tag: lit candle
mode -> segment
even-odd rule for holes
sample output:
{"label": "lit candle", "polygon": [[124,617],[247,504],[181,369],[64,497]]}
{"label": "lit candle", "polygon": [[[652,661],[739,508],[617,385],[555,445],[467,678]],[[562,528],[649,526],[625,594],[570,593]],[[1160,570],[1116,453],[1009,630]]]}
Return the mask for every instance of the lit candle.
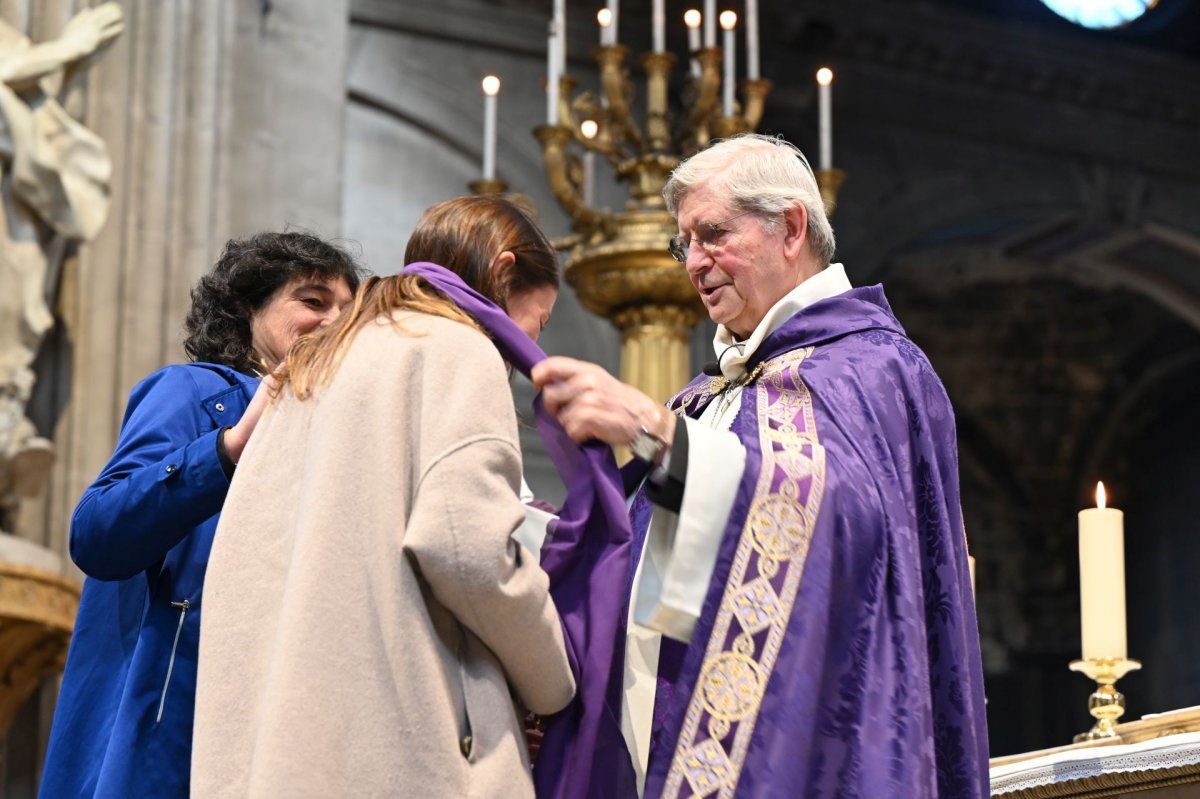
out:
{"label": "lit candle", "polygon": [[[696,9],[688,9],[684,15],[684,20],[687,31],[689,52],[694,55],[701,47],[701,36],[700,27],[702,20],[701,12]],[[691,61],[691,69],[693,76],[699,77],[701,70],[699,62],[693,57]]]}
{"label": "lit candle", "polygon": [[746,66],[748,79],[755,80],[760,79],[759,42],[757,0],[745,0]]}
{"label": "lit candle", "polygon": [[817,72],[819,111],[819,168],[825,170],[832,168],[831,85],[834,77],[832,70],[826,67],[821,67]]}
{"label": "lit candle", "polygon": [[716,9],[716,0],[704,0],[704,4],[703,21],[704,25],[703,32],[703,41],[704,47],[709,48],[716,46],[716,24],[717,20]]}
{"label": "lit candle", "polygon": [[653,0],[652,5],[652,50],[656,53],[660,53],[665,52],[665,29],[666,23],[665,0]]}
{"label": "lit candle", "polygon": [[600,44],[603,46],[610,46],[615,43],[615,31],[612,26],[613,18],[613,14],[611,9],[606,7],[601,9],[597,13],[597,20],[600,27]]}
{"label": "lit candle", "polygon": [[1097,483],[1097,507],[1079,511],[1079,536],[1082,648],[1082,659],[1125,659],[1127,655],[1126,633],[1123,527],[1123,513],[1119,510],[1106,507],[1103,483]]}
{"label": "lit candle", "polygon": [[558,124],[558,88],[559,84],[558,73],[557,35],[556,24],[552,21],[550,25],[550,31],[548,39],[546,92],[547,92],[547,124],[552,126]]}
{"label": "lit candle", "polygon": [[[585,205],[590,206],[594,205],[595,183],[595,154],[592,150],[586,149],[583,158],[583,198]],[[580,126],[583,137],[589,141],[595,138],[598,133],[598,123],[594,120],[589,119],[583,121]]]}
{"label": "lit candle", "polygon": [[565,0],[554,0],[553,10],[555,27],[557,38],[558,70],[559,76],[567,73],[566,64],[567,40],[566,23]]}
{"label": "lit candle", "polygon": [[484,120],[482,176],[484,180],[495,180],[495,168],[497,125],[497,95],[500,88],[500,79],[493,75],[488,75],[483,79],[482,84],[484,95]]}
{"label": "lit candle", "polygon": [[723,30],[723,51],[724,69],[723,92],[723,113],[727,118],[734,115],[735,62],[735,31],[737,16],[735,12],[726,10],[720,14],[720,24]]}

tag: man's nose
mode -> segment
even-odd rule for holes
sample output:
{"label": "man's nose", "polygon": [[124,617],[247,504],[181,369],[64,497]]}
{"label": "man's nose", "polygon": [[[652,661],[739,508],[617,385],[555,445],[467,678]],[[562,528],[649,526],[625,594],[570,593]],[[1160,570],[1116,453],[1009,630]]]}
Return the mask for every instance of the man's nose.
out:
{"label": "man's nose", "polygon": [[689,247],[687,258],[685,262],[685,267],[690,275],[694,275],[711,266],[712,260],[710,255],[705,248],[696,243]]}

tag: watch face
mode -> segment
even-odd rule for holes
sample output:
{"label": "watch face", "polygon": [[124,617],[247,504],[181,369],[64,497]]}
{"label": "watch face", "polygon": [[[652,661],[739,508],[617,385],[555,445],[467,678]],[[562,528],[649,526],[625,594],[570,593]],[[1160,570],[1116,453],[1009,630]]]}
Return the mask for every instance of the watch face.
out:
{"label": "watch face", "polygon": [[1136,20],[1156,5],[1159,0],[1041,0],[1045,5],[1061,16],[1081,26],[1096,29],[1108,29],[1117,27]]}
{"label": "watch face", "polygon": [[640,460],[651,462],[657,458],[661,450],[665,446],[665,442],[650,434],[643,429],[639,431],[629,445],[632,454]]}

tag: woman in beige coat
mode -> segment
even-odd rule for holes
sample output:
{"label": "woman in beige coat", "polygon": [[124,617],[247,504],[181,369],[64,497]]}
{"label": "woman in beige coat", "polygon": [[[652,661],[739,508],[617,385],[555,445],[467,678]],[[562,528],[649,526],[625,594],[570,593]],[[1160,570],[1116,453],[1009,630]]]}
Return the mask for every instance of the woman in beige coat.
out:
{"label": "woman in beige coat", "polygon": [[[534,794],[521,713],[553,714],[571,701],[574,685],[558,617],[536,558],[509,537],[524,519],[516,419],[503,361],[473,320],[417,276],[399,275],[364,282],[350,310],[324,332],[298,342],[277,374],[280,394],[265,414],[238,464],[209,560],[200,652],[191,791],[198,797],[520,797]],[[470,197],[438,204],[424,215],[404,257],[443,264],[501,307],[533,338],[546,322],[557,294],[557,262],[544,236],[519,208],[500,198]]]}

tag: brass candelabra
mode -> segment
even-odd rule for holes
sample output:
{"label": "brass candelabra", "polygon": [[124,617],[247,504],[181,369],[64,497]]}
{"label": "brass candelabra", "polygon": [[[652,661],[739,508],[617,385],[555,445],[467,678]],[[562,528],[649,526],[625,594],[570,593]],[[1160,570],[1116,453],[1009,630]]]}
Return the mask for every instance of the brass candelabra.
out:
{"label": "brass candelabra", "polygon": [[[677,230],[660,193],[674,167],[713,140],[757,129],[772,82],[761,78],[741,82],[741,99],[727,115],[720,106],[722,50],[713,46],[693,53],[698,67],[683,90],[685,112],[672,116],[668,102],[669,77],[676,57],[668,52],[645,53],[639,61],[645,76],[645,124],[638,126],[630,106],[634,85],[626,65],[630,49],[619,44],[598,46],[593,52],[599,71],[599,93],[576,92],[576,80],[562,75],[558,88],[558,124],[538,126],[533,132],[541,144],[546,175],[554,196],[572,220],[572,233],[555,244],[569,253],[565,276],[586,309],[611,320],[622,334],[621,379],[664,401],[690,379],[688,336],[704,311],[683,267],[667,254],[667,241]],[[584,172],[579,155],[589,151],[609,163],[618,181],[629,185],[629,198],[624,208],[616,211],[591,207],[584,199]],[[839,170],[821,170],[817,174],[827,208],[831,209],[843,175]],[[580,123],[594,121],[585,130]]]}

